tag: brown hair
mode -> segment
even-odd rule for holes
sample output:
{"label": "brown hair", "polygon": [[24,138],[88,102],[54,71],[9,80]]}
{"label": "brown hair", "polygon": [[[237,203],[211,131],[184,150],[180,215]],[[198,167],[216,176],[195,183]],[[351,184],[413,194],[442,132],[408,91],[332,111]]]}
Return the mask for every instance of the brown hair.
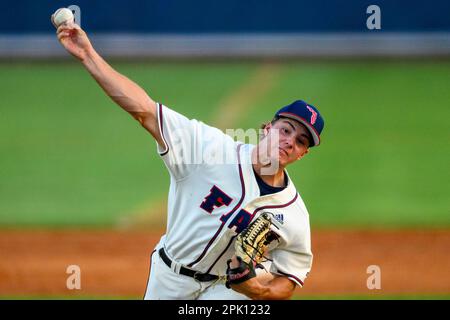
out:
{"label": "brown hair", "polygon": [[273,125],[280,117],[275,116],[270,122],[266,122],[261,124],[260,127],[260,133],[259,138],[260,140],[265,137],[264,133],[264,129],[265,129],[267,125],[271,124]]}
{"label": "brown hair", "polygon": [[270,122],[262,123],[260,127],[260,129],[265,129],[265,128],[268,124],[272,124],[272,125],[279,119],[281,118],[279,117],[277,117],[277,116],[273,118]]}

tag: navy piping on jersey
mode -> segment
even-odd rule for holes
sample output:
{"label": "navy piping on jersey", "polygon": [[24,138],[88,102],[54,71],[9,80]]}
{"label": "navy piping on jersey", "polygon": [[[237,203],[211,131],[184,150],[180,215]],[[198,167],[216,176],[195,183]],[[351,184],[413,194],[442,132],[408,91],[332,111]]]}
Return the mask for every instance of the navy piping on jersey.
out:
{"label": "navy piping on jersey", "polygon": [[[249,224],[252,221],[256,213],[261,210],[266,209],[281,208],[286,207],[290,205],[295,202],[298,196],[298,194],[297,192],[295,196],[292,200],[285,204],[277,205],[271,205],[260,207],[256,209],[255,210],[251,216]],[[215,261],[210,267],[206,273],[209,273],[210,271],[227,250],[233,240],[236,236],[233,236],[226,248],[219,256]]]}
{"label": "navy piping on jersey", "polygon": [[[238,165],[238,167],[240,179],[242,191],[241,192],[241,197],[239,201],[236,205],[231,211],[226,214],[226,216],[232,214],[239,208],[243,201],[245,197],[245,185],[243,177],[241,164],[240,161],[240,150],[242,145],[240,144],[237,149]],[[209,248],[220,233],[226,222],[222,221],[221,225],[211,240],[210,240],[200,256],[194,261],[187,265],[188,267],[192,267],[192,266],[200,261],[204,256]]]}
{"label": "navy piping on jersey", "polygon": [[162,108],[162,104],[158,103],[159,111],[159,123],[161,134],[161,136],[163,140],[166,147],[166,151],[165,151],[159,155],[162,156],[166,155],[169,151],[169,145],[168,145],[164,136],[163,121],[163,115]]}
{"label": "navy piping on jersey", "polygon": [[214,262],[208,269],[206,272],[206,273],[210,273],[211,270],[215,265],[218,261],[228,249],[233,241],[237,236],[236,234],[235,236],[233,236],[230,240],[228,244],[224,250],[218,257]]}
{"label": "navy piping on jersey", "polygon": [[295,197],[287,203],[286,204],[278,205],[270,205],[257,208],[253,213],[251,217],[250,222],[254,217],[257,212],[264,209],[268,209],[279,208],[286,207],[290,205],[295,202],[298,197],[298,193],[296,193]]}
{"label": "navy piping on jersey", "polygon": [[285,276],[290,277],[294,279],[303,286],[304,284],[300,279],[295,276],[291,274],[285,273],[279,270],[277,270],[277,272]]}

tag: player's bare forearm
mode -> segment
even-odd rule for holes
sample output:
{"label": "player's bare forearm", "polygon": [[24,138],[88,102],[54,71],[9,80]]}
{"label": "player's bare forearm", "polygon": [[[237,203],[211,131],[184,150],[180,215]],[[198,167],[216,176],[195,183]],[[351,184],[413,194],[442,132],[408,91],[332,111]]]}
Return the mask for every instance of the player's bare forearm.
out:
{"label": "player's bare forearm", "polygon": [[265,284],[261,283],[258,278],[253,278],[239,284],[231,285],[231,288],[236,291],[245,295],[250,298],[254,300],[276,300],[289,299],[292,295],[295,289],[295,285],[292,281],[285,277],[276,277],[271,280]]}
{"label": "player's bare forearm", "polygon": [[96,51],[92,48],[82,61],[86,68],[106,93],[109,96],[126,111],[132,113],[147,113],[152,112],[156,115],[155,104],[143,89],[129,79],[122,75],[111,67]]}
{"label": "player's bare forearm", "polygon": [[85,67],[105,92],[115,102],[122,108],[129,113],[145,127],[153,136],[159,144],[164,145],[160,135],[157,120],[156,104],[140,86],[115,70],[91,47],[82,62]]}

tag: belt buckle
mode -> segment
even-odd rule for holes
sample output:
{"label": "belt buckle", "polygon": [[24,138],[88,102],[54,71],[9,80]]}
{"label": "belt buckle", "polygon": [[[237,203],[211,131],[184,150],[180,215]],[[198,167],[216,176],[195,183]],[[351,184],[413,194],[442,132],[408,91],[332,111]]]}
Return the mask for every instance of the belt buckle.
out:
{"label": "belt buckle", "polygon": [[200,281],[200,279],[198,279],[198,275],[202,275],[202,273],[201,273],[197,271],[196,271],[193,276],[194,279]]}

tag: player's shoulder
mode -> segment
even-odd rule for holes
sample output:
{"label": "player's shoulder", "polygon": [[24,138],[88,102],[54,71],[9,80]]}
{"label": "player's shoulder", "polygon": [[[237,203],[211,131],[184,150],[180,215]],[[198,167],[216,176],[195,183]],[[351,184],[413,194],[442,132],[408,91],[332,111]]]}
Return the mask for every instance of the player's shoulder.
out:
{"label": "player's shoulder", "polygon": [[310,220],[308,211],[299,193],[296,199],[290,206],[285,208],[281,213],[282,219],[284,218],[285,222],[283,225],[283,229],[285,230],[288,237],[296,238],[301,235],[309,232],[310,224]]}
{"label": "player's shoulder", "polygon": [[291,210],[298,214],[303,215],[307,217],[309,216],[309,213],[306,206],[301,194],[296,187],[294,182],[286,171],[285,171],[288,176],[288,187],[290,190],[290,194],[294,195],[295,199],[292,204],[292,205],[287,208]]}
{"label": "player's shoulder", "polygon": [[295,209],[300,213],[308,217],[309,215],[309,213],[305,203],[302,197],[301,193],[297,192],[297,197],[295,203]]}

